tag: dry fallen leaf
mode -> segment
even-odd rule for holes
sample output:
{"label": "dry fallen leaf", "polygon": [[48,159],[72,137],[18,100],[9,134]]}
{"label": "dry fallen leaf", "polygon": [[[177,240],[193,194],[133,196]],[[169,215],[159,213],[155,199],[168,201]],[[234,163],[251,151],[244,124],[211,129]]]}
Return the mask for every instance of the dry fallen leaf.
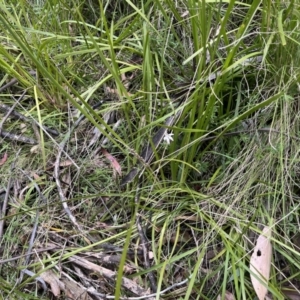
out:
{"label": "dry fallen leaf", "polygon": [[111,165],[116,172],[121,176],[122,175],[121,171],[121,167],[119,163],[118,162],[115,157],[114,157],[109,153],[108,152],[106,149],[101,149],[102,154],[110,161]]}
{"label": "dry fallen leaf", "polygon": [[270,273],[272,250],[272,246],[270,241],[271,235],[271,230],[267,225],[263,230],[262,234],[258,237],[257,242],[250,260],[250,268],[251,272],[250,276],[253,287],[257,295],[259,300],[264,300],[267,293],[267,289]]}
{"label": "dry fallen leaf", "polygon": [[6,151],[3,156],[0,160],[0,166],[1,166],[6,162],[8,157],[7,152]]}
{"label": "dry fallen leaf", "polygon": [[74,164],[73,163],[71,160],[67,159],[68,160],[62,161],[60,162],[59,166],[62,167],[66,167]]}
{"label": "dry fallen leaf", "polygon": [[51,270],[48,270],[40,274],[40,277],[46,282],[50,285],[51,289],[52,292],[55,297],[58,297],[60,294],[60,281],[57,275]]}

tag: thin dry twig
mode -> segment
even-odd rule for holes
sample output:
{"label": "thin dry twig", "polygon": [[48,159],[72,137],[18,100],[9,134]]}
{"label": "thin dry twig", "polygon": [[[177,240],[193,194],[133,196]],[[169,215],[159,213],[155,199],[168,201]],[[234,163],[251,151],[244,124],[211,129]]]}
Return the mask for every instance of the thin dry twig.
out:
{"label": "thin dry twig", "polygon": [[[64,210],[73,224],[79,231],[79,232],[83,234],[83,230],[82,227],[77,221],[75,217],[72,213],[67,203],[67,200],[61,185],[60,176],[60,168],[61,162],[60,164],[61,157],[65,147],[71,136],[74,131],[85,117],[85,115],[81,115],[78,119],[69,130],[68,132],[58,147],[58,152],[55,163],[54,164],[54,175],[56,182],[56,184],[60,199],[62,203]],[[94,109],[102,105],[104,101],[102,101],[98,103],[92,108]]]}
{"label": "thin dry twig", "polygon": [[83,230],[81,226],[77,221],[75,217],[72,213],[67,203],[67,200],[61,185],[60,178],[60,162],[62,154],[64,151],[65,146],[73,132],[84,118],[86,116],[82,115],[73,125],[68,132],[65,137],[59,145],[59,148],[55,163],[54,164],[54,175],[56,182],[56,184],[60,199],[62,203],[64,210],[68,216],[71,221],[80,232],[83,233]]}
{"label": "thin dry twig", "polygon": [[[189,278],[186,279],[180,282],[174,284],[159,292],[159,294],[155,293],[152,294],[135,297],[120,297],[120,300],[137,300],[152,299],[157,297],[158,294],[159,296],[163,295],[170,290],[183,285],[187,283],[189,279]],[[102,297],[105,299],[109,299],[114,300],[116,296],[112,296],[99,293],[95,292],[96,291],[92,288],[88,288],[87,291],[92,294],[95,295]]]}
{"label": "thin dry twig", "polygon": [[[14,78],[6,84],[1,87],[0,88],[0,92],[1,92],[6,89],[16,84],[17,82],[18,84],[18,80],[15,78]],[[37,73],[35,73],[37,72],[32,70],[27,73],[31,74],[29,75],[36,76]]]}
{"label": "thin dry twig", "polygon": [[0,260],[0,265],[6,263],[14,261],[27,256],[28,255],[30,255],[38,253],[45,252],[53,250],[60,250],[60,247],[58,247],[54,245],[53,245],[46,248],[39,249],[35,249],[30,252],[27,251],[27,253],[22,255],[20,255],[6,259],[4,259]]}
{"label": "thin dry twig", "polygon": [[25,117],[21,114],[14,111],[15,108],[24,97],[27,91],[25,89],[21,96],[17,99],[16,99],[14,104],[10,107],[3,104],[0,105],[0,109],[7,111],[6,115],[3,117],[0,123],[0,136],[13,140],[30,144],[36,144],[37,142],[33,139],[19,135],[8,132],[2,130],[3,125],[7,119],[10,115],[14,116],[23,120],[25,119],[27,122],[27,118]]}
{"label": "thin dry twig", "polygon": [[[110,270],[103,267],[97,265],[79,256],[73,255],[73,256],[69,258],[69,261],[93,272],[95,272],[99,273],[106,278],[107,278],[114,281],[116,277],[116,272]],[[122,279],[122,286],[134,294],[138,296],[143,295],[147,295],[150,293],[149,292],[141,287],[132,280],[124,277]],[[149,299],[150,299],[154,300],[155,299],[150,297]]]}
{"label": "thin dry twig", "polygon": [[22,94],[9,109],[5,115],[2,119],[0,123],[0,135],[1,137],[2,129],[3,125],[8,118],[13,112],[15,108],[18,104],[24,97],[27,91],[28,90],[24,90],[24,92]]}
{"label": "thin dry twig", "polygon": [[[0,241],[2,238],[3,234],[3,230],[5,222],[4,218],[6,213],[8,202],[9,194],[12,184],[12,174],[9,178],[9,180],[7,185],[5,197],[4,199],[2,208],[0,212],[0,219],[1,217],[0,224]],[[17,157],[18,157],[21,150],[22,149],[19,149],[16,154],[16,159],[12,162],[11,167],[11,172],[14,170],[16,162]]]}
{"label": "thin dry twig", "polygon": [[[47,201],[46,199],[40,190],[39,186],[37,185],[35,181],[22,170],[20,168],[20,170],[33,184],[35,188],[39,195],[39,199],[37,204],[37,208],[34,225],[32,231],[31,236],[29,242],[28,249],[25,258],[25,265],[26,267],[29,263],[30,258],[33,247],[34,241],[35,239],[38,226],[39,214],[39,208],[41,201],[42,200],[45,204]],[[18,280],[19,284],[20,283],[22,282],[24,273],[26,273],[27,269],[23,269]]]}
{"label": "thin dry twig", "polygon": [[[6,190],[5,197],[4,199],[2,208],[0,212],[0,219],[1,217],[0,224],[0,240],[2,239],[3,235],[3,233],[5,221],[3,218],[5,217],[7,208],[8,200],[9,196],[9,192],[11,188],[12,180],[12,175],[10,175]],[[13,166],[12,167],[13,169]]]}
{"label": "thin dry twig", "polygon": [[33,272],[27,269],[23,269],[21,274],[23,274],[23,273],[31,277],[35,277],[34,279],[38,282],[40,282],[42,286],[45,293],[48,291],[47,285],[46,284],[43,278],[39,276],[35,276],[37,275]]}

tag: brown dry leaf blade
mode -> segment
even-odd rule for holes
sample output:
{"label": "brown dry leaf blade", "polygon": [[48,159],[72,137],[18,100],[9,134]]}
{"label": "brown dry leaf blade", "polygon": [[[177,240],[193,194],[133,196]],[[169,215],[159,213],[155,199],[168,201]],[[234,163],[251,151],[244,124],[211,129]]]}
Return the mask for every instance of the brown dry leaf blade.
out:
{"label": "brown dry leaf blade", "polygon": [[6,162],[8,157],[7,152],[6,151],[3,156],[0,160],[0,166],[1,166]]}
{"label": "brown dry leaf blade", "polygon": [[117,160],[109,153],[108,152],[106,149],[101,149],[102,154],[110,161],[111,165],[116,172],[121,176],[122,175],[121,171],[121,167]]}
{"label": "brown dry leaf blade", "polygon": [[58,277],[53,271],[49,270],[46,271],[40,274],[40,277],[46,282],[50,285],[51,289],[52,292],[55,297],[58,297],[60,294],[60,281]]}
{"label": "brown dry leaf blade", "polygon": [[270,273],[272,250],[272,246],[270,241],[271,235],[271,230],[267,225],[263,230],[262,234],[258,237],[257,242],[250,260],[250,269],[251,273],[250,275],[252,284],[255,291],[257,295],[259,300],[264,300],[267,293],[267,289]]}

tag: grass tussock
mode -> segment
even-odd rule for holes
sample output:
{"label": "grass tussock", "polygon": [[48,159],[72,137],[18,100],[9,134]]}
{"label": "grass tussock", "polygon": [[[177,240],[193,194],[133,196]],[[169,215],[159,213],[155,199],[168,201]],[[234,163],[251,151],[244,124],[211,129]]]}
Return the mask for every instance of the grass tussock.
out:
{"label": "grass tussock", "polygon": [[[0,278],[2,299],[145,299],[248,299],[256,297],[250,278],[249,260],[256,240],[265,225],[271,225],[273,254],[268,290],[270,299],[284,299],[299,295],[299,156],[299,21],[300,5],[296,2],[246,1],[239,2],[175,1],[23,1],[12,0],[0,3],[0,110],[4,120],[1,124],[0,180],[1,218],[0,222],[1,254]],[[34,145],[24,144],[24,137],[34,139]],[[9,110],[17,101],[16,108]],[[17,117],[20,112],[25,118]]]}

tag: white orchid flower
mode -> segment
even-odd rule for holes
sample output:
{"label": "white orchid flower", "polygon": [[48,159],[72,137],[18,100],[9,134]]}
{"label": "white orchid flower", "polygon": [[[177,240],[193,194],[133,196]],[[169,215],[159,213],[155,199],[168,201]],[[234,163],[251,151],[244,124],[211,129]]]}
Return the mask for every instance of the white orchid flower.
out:
{"label": "white orchid flower", "polygon": [[163,139],[168,145],[173,141],[173,135],[175,134],[171,133],[173,132],[169,133],[166,131]]}

